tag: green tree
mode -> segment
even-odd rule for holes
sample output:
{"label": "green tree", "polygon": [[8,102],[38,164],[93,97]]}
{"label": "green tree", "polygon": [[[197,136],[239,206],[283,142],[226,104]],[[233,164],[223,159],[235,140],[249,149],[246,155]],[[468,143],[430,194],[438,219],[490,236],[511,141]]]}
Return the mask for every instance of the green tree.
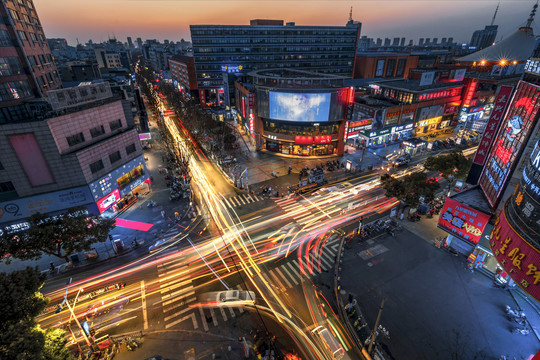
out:
{"label": "green tree", "polygon": [[426,174],[422,172],[417,172],[400,178],[396,178],[387,174],[381,175],[381,186],[387,191],[386,195],[389,197],[395,197],[403,202],[411,208],[416,208],[420,203],[420,198],[423,197],[426,202],[433,200],[436,191],[441,186],[432,178],[428,179]]}
{"label": "green tree", "polygon": [[424,164],[424,168],[427,170],[439,172],[444,179],[448,182],[448,192],[452,187],[454,179],[459,178],[464,178],[468,173],[472,164],[472,161],[464,156],[461,151],[454,151],[452,153],[435,157],[432,156],[427,158]]}
{"label": "green tree", "polygon": [[65,333],[59,329],[44,332],[35,321],[35,317],[41,313],[48,304],[48,300],[39,291],[43,284],[45,277],[35,268],[28,267],[24,270],[15,271],[9,274],[0,273],[0,323],[0,358],[4,360],[43,360],[69,360],[74,358],[66,347]]}
{"label": "green tree", "polygon": [[0,237],[0,257],[8,260],[12,257],[24,260],[39,259],[43,253],[56,256],[69,262],[68,256],[76,252],[90,249],[94,243],[107,241],[108,234],[114,227],[115,220],[101,217],[94,214],[88,214],[81,208],[71,208],[66,213],[55,216],[50,216],[40,213],[33,214],[29,220],[30,225],[29,229],[10,233],[4,232]]}

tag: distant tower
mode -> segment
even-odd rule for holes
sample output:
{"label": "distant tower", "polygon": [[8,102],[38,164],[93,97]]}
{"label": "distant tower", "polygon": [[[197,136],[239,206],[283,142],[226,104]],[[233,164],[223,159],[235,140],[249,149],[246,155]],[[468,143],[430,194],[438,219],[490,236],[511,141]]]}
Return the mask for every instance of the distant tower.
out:
{"label": "distant tower", "polygon": [[385,38],[384,41],[384,45],[385,47],[389,47],[391,43],[391,42],[390,38]]}
{"label": "distant tower", "polygon": [[499,8],[500,2],[499,0],[499,2],[494,13],[492,20],[490,25],[494,25],[495,19]]}
{"label": "distant tower", "polygon": [[349,18],[348,21],[351,22],[353,21],[352,16],[352,11],[353,7],[351,6],[349,14]]}
{"label": "distant tower", "polygon": [[403,47],[405,46],[405,41],[406,41],[405,37],[402,37],[400,42],[400,46]]}
{"label": "distant tower", "polygon": [[[491,24],[487,26],[482,30],[478,30],[474,31],[470,42],[468,46],[475,47],[477,51],[492,45],[495,41],[497,34],[498,29],[498,25],[494,25],[494,24],[499,7],[500,3],[496,6],[496,9],[492,18]],[[534,17],[533,13],[530,14]],[[533,12],[536,10],[533,8]]]}

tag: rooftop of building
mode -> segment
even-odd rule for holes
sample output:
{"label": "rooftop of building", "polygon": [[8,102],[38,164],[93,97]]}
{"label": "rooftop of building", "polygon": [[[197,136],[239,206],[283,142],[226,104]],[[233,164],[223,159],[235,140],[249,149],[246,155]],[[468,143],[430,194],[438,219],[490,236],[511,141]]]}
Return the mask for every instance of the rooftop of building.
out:
{"label": "rooftop of building", "polygon": [[460,192],[451,196],[452,199],[459,202],[464,205],[468,206],[476,210],[487,214],[491,214],[492,212],[491,208],[479,186],[475,186]]}
{"label": "rooftop of building", "polygon": [[398,80],[379,81],[374,83],[375,84],[386,88],[390,88],[412,92],[423,92],[431,90],[437,90],[449,88],[454,88],[458,87],[463,86],[463,82],[437,82],[427,85],[420,85],[421,79],[400,79]]}
{"label": "rooftop of building", "polygon": [[293,69],[266,69],[262,70],[257,70],[249,72],[248,74],[252,79],[254,85],[257,86],[284,88],[305,88],[303,89],[338,88],[345,87],[344,81],[348,78],[331,74],[326,74],[317,72]]}
{"label": "rooftop of building", "polygon": [[260,77],[286,79],[338,79],[342,80],[346,79],[345,77],[329,74],[303,70],[293,69],[279,68],[277,69],[268,69],[256,70],[249,73],[250,76],[255,77]]}
{"label": "rooftop of building", "polygon": [[193,56],[179,55],[174,55],[168,60],[171,60],[183,63],[189,63],[189,62],[194,60]]}
{"label": "rooftop of building", "polygon": [[407,56],[411,55],[410,52],[406,51],[400,52],[377,51],[357,51],[357,56],[371,57],[390,56]]}

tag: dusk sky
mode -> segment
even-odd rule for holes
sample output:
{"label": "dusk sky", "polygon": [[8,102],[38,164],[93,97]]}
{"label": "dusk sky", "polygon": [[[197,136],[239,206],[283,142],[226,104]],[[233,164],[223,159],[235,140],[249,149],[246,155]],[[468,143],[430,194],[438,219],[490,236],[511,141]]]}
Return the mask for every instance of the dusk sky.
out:
{"label": "dusk sky", "polygon": [[[171,0],[94,0],[90,1],[68,0],[33,0],[48,38],[67,38],[69,45],[75,45],[77,37],[80,43],[86,43],[90,38],[95,42],[101,42],[114,34],[118,40],[125,42],[127,37],[147,39],[190,40],[189,24],[231,24],[248,25],[251,18],[281,19],[294,22],[298,25],[323,25],[338,26],[346,23],[351,5],[353,9],[353,19],[363,23],[362,34],[371,37],[405,37],[417,43],[419,37],[453,37],[456,42],[468,42],[474,30],[481,29],[490,23],[498,1],[494,0],[473,1],[467,0],[457,0],[439,1],[435,0],[415,1],[398,0],[356,1],[329,0],[325,1],[288,1],[284,0],[272,1],[250,0],[241,1]],[[508,35],[525,23],[535,1],[502,0],[495,24],[499,26],[497,40]],[[533,25],[535,34],[540,35],[540,13]]]}

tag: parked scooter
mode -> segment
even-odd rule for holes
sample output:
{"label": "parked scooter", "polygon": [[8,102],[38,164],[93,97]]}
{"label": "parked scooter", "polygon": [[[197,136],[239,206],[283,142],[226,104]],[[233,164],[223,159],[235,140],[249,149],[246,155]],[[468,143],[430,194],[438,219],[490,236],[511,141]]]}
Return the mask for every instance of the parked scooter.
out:
{"label": "parked scooter", "polygon": [[513,320],[519,323],[524,322],[526,322],[526,315],[524,311],[516,309],[517,310],[512,309],[509,305],[505,305],[505,311],[507,315],[507,317],[511,320]]}
{"label": "parked scooter", "polygon": [[519,328],[517,327],[512,329],[512,334],[518,334],[526,336],[527,335],[530,333],[530,330],[526,328]]}

